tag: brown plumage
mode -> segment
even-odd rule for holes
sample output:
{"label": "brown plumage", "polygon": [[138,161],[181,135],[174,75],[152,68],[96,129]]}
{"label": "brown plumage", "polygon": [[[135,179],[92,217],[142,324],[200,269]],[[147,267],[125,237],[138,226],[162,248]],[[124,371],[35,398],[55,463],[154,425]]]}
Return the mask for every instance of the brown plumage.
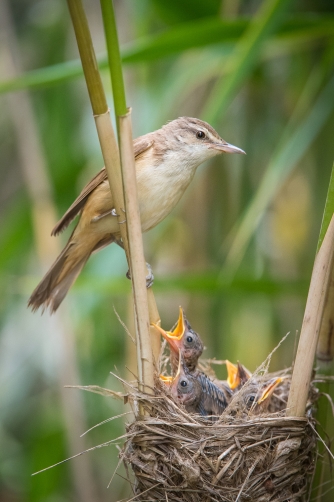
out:
{"label": "brown plumage", "polygon": [[[210,125],[198,119],[182,117],[167,124],[158,130],[136,139],[134,145],[139,205],[143,232],[152,228],[165,218],[177,203],[194,176],[197,167],[206,160],[222,152],[233,153],[245,153],[238,148],[225,142]],[[113,242],[121,243],[118,222],[113,212],[114,206],[105,169],[102,169],[87,185],[52,231],[52,235],[57,235],[64,230],[76,216],[80,214],[80,219],[65,248],[30,297],[28,304],[35,310],[41,306],[50,308],[51,313],[56,311],[66,294],[92,253]]]}

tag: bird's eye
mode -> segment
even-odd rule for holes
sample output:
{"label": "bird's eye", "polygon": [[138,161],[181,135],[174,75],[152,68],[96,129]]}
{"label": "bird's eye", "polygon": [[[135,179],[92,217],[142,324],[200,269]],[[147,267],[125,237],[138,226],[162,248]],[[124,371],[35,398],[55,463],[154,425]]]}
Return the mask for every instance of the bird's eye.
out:
{"label": "bird's eye", "polygon": [[193,342],[193,337],[192,336],[188,336],[186,340],[187,340],[188,344],[189,343]]}
{"label": "bird's eye", "polygon": [[180,385],[183,387],[187,387],[188,384],[187,381],[183,380],[180,382]]}
{"label": "bird's eye", "polygon": [[254,402],[255,398],[255,396],[253,395],[251,395],[248,400],[250,403]]}
{"label": "bird's eye", "polygon": [[196,137],[199,139],[204,139],[205,137],[205,133],[203,131],[199,131],[196,133]]}

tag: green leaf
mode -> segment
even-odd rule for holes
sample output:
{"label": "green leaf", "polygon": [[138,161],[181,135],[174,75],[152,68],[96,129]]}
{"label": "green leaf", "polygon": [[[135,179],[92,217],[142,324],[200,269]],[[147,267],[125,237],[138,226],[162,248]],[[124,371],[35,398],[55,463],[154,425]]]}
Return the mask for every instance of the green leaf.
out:
{"label": "green leaf", "polygon": [[259,54],[267,40],[277,29],[290,0],[269,0],[263,3],[257,14],[237,44],[234,51],[224,64],[224,75],[217,82],[204,108],[203,113],[204,118],[210,123],[215,122],[218,116],[224,113],[231,101],[236,91],[242,82],[254,67],[259,58]]}
{"label": "green leaf", "polygon": [[[240,19],[228,21],[215,18],[181,24],[162,33],[145,37],[133,43],[124,46],[121,51],[123,64],[138,63],[155,60],[178,54],[184,51],[219,44],[224,44],[229,47],[237,41],[245,32],[249,24],[248,19]],[[61,83],[79,77],[83,74],[80,60],[74,60],[42,68],[33,70],[24,74],[20,77],[0,82],[0,94],[25,88],[39,88]],[[333,35],[334,23],[334,18],[330,16],[316,18],[307,16],[301,16],[293,20],[285,22],[276,33],[277,40],[281,42],[293,38],[311,39]],[[107,57],[103,55],[98,58],[99,69],[104,69],[108,67]]]}
{"label": "green leaf", "polygon": [[333,164],[330,181],[324,210],[322,223],[317,247],[317,253],[320,248],[328,228],[329,224],[334,213],[334,164]]}
{"label": "green leaf", "polygon": [[[238,293],[250,294],[248,293],[256,293],[277,296],[290,294],[307,295],[308,280],[276,280],[269,277],[263,277],[259,279],[245,276],[236,278],[230,283],[224,281],[220,281],[218,271],[201,274],[179,274],[175,276],[161,277],[155,279],[154,286],[155,293],[182,292],[210,295]],[[83,294],[85,292],[96,295],[100,294],[105,295],[115,294],[120,295],[128,295],[130,291],[130,282],[124,277],[110,277],[106,278],[101,276],[86,274],[80,275],[73,288],[73,293]],[[38,279],[37,277],[27,276],[20,279],[18,283],[14,285],[15,289],[25,295],[30,291]]]}
{"label": "green leaf", "polygon": [[165,22],[173,24],[177,22],[184,21],[217,15],[221,6],[221,0],[206,0],[204,3],[203,0],[167,0],[151,0],[154,6],[156,11]]}
{"label": "green leaf", "polygon": [[231,246],[224,265],[224,270],[228,269],[231,275],[234,274],[242,259],[252,236],[263,216],[266,209],[273,198],[297,163],[306,153],[312,142],[321,129],[328,118],[334,107],[334,78],[333,76],[319,95],[309,113],[293,131],[288,127],[289,135],[285,134],[286,142],[280,144],[275,152],[264,176],[249,206],[241,219],[232,232],[234,236]]}

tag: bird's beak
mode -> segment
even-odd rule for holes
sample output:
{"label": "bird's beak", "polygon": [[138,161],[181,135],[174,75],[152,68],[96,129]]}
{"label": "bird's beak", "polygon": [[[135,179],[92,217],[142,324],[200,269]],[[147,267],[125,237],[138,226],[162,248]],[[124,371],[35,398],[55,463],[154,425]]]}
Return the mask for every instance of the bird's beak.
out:
{"label": "bird's beak", "polygon": [[238,373],[238,367],[229,361],[227,360],[225,361],[228,375],[227,378],[227,382],[231,390],[235,390],[234,389],[239,386],[240,380]]}
{"label": "bird's beak", "polygon": [[161,334],[166,340],[169,344],[171,348],[174,352],[178,353],[182,338],[184,334],[185,328],[183,309],[180,306],[178,321],[176,327],[173,331],[166,331],[156,324],[152,324]]}
{"label": "bird's beak", "polygon": [[160,380],[165,384],[169,386],[172,384],[174,378],[171,376],[165,376],[161,374],[159,377]]}
{"label": "bird's beak", "polygon": [[272,395],[276,387],[277,387],[279,383],[281,383],[283,379],[280,377],[279,377],[271,380],[268,385],[267,385],[263,391],[261,396],[259,400],[258,399],[258,404],[260,404],[263,402]]}
{"label": "bird's beak", "polygon": [[219,143],[211,143],[209,147],[219,151],[227,153],[231,153],[246,154],[245,151],[244,151],[238,147],[237,147],[226,142],[223,142]]}

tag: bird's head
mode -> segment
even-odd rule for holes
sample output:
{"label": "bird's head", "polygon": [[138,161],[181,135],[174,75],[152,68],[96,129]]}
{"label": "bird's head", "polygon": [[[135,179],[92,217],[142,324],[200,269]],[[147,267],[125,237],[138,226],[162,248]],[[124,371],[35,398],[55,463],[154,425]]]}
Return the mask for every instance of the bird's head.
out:
{"label": "bird's head", "polygon": [[166,340],[168,343],[173,353],[178,359],[179,351],[181,351],[185,365],[191,372],[196,368],[197,362],[203,351],[203,344],[199,336],[191,327],[181,306],[179,309],[179,317],[177,322],[174,326],[171,331],[166,331],[156,324],[155,326]]}
{"label": "bird's head", "polygon": [[232,407],[239,412],[244,412],[257,415],[265,412],[268,407],[271,398],[275,389],[283,380],[281,377],[277,377],[270,380],[263,384],[261,384],[255,381],[251,382],[240,391],[232,404]]}
{"label": "bird's head", "polygon": [[177,152],[179,156],[185,155],[187,161],[192,161],[199,164],[221,153],[235,153],[246,154],[243,150],[235,146],[228,143],[219,136],[215,129],[205,122],[196,118],[186,117],[181,117],[172,121],[162,127],[161,131],[164,137],[168,152]]}
{"label": "bird's head", "polygon": [[179,402],[185,406],[192,406],[199,402],[201,395],[202,390],[200,384],[197,379],[193,376],[191,374],[185,365],[183,359],[181,351],[179,354],[179,360],[178,369],[170,387],[171,393],[174,399]]}

